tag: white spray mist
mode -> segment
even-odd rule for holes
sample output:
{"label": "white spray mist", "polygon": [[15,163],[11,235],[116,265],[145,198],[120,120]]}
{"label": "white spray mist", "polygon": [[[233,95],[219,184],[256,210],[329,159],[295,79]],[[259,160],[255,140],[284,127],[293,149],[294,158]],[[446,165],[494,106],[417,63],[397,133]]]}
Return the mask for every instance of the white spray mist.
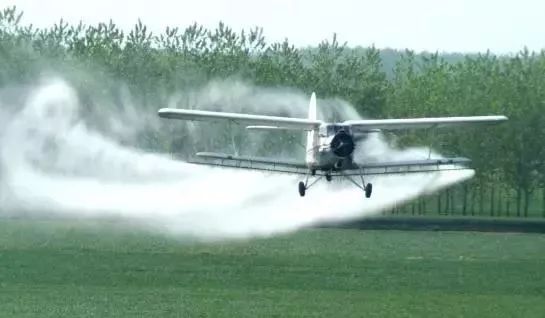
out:
{"label": "white spray mist", "polygon": [[[372,198],[366,200],[361,190],[346,182],[319,183],[308,191],[304,198],[298,197],[297,183],[301,177],[194,165],[175,160],[168,156],[148,153],[123,146],[112,139],[88,127],[80,116],[77,96],[71,87],[61,80],[53,80],[34,89],[24,105],[16,105],[21,111],[15,113],[0,111],[0,123],[4,124],[0,132],[0,215],[89,219],[115,218],[173,234],[207,240],[266,236],[292,231],[323,222],[340,222],[372,215],[401,202],[407,201],[472,177],[473,170],[439,172],[393,176],[373,177],[374,190]],[[239,111],[248,110],[240,101],[245,100],[249,106],[264,103],[282,105],[277,109],[281,114],[304,117],[307,101],[303,94],[291,91],[273,90],[259,91],[244,85],[236,89],[217,83],[194,93],[191,97],[196,108],[213,99],[216,110],[231,110],[228,105],[239,105]],[[417,149],[404,151],[392,149],[378,136],[369,139],[361,145],[366,154],[393,159],[427,154],[427,150]],[[345,115],[355,116],[355,111],[345,105]],[[215,138],[212,130],[205,138]]]}

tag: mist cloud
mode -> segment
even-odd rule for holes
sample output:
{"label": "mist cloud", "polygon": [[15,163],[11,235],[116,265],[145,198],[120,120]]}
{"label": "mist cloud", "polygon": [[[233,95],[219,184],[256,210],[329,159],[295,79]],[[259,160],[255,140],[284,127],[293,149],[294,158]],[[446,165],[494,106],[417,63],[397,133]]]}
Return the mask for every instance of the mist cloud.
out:
{"label": "mist cloud", "polygon": [[[114,139],[88,125],[80,113],[80,104],[76,92],[64,80],[54,79],[30,89],[25,101],[1,100],[0,121],[0,215],[12,216],[84,219],[115,219],[127,221],[153,230],[202,239],[222,239],[272,235],[292,231],[323,222],[345,221],[375,214],[396,204],[470,178],[473,174],[472,170],[368,178],[374,185],[373,197],[366,200],[361,190],[346,182],[320,182],[309,190],[304,198],[299,197],[297,186],[300,176],[284,175],[192,165],[175,159],[168,155],[150,153],[123,145]],[[172,100],[174,106],[233,111],[261,112],[254,105],[277,105],[265,108],[287,116],[304,117],[308,98],[297,91],[277,89],[260,89],[240,83],[232,84],[217,82],[183,95],[184,99]],[[362,146],[369,148],[367,153],[394,158],[428,154],[426,149],[398,150],[392,149],[379,137],[375,137]],[[340,101],[318,101],[319,105],[335,105],[322,112],[322,116],[353,117],[357,114],[347,103]],[[217,138],[217,130],[194,126],[194,138],[185,142]],[[259,137],[253,137],[256,144],[264,141]],[[163,121],[166,129],[172,124]],[[338,114],[326,113],[341,110]]]}

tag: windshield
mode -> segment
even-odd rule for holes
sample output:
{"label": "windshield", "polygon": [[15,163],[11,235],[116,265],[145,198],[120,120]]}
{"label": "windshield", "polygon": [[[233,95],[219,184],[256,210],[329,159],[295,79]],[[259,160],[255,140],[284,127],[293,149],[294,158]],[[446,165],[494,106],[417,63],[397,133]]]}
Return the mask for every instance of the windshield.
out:
{"label": "windshield", "polygon": [[349,127],[350,126],[334,124],[329,124],[331,125],[327,125],[320,128],[320,136],[323,137],[332,136],[334,135],[341,130],[345,130],[348,134],[350,130]]}

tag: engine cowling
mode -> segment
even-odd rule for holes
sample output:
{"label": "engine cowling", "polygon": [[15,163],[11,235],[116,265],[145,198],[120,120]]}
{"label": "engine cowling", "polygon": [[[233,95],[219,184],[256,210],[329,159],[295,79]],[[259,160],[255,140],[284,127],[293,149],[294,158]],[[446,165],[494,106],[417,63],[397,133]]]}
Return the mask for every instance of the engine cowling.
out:
{"label": "engine cowling", "polygon": [[333,153],[338,157],[345,158],[349,156],[354,152],[355,146],[353,138],[346,132],[341,130],[335,134],[333,138],[330,143],[331,148]]}

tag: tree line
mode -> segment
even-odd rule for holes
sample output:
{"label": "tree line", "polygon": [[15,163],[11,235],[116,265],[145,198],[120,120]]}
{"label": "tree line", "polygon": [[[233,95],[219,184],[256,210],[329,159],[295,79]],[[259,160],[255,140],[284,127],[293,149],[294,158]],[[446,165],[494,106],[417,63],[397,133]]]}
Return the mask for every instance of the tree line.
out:
{"label": "tree line", "polygon": [[[89,116],[111,111],[122,97],[116,84],[122,81],[142,111],[154,111],[158,102],[166,102],[173,93],[200,86],[214,79],[240,78],[260,87],[291,87],[306,93],[316,91],[324,98],[342,98],[355,106],[360,115],[369,118],[387,118],[505,114],[511,119],[501,126],[472,129],[410,132],[399,135],[394,141],[402,146],[432,144],[444,154],[464,155],[472,159],[478,175],[458,195],[448,198],[450,205],[468,211],[472,198],[479,198],[493,207],[508,200],[517,215],[526,217],[545,186],[545,52],[531,52],[525,49],[511,56],[498,56],[489,52],[469,55],[455,54],[447,56],[438,53],[418,54],[409,50],[393,53],[373,48],[353,48],[333,37],[312,48],[297,48],[288,41],[268,43],[261,28],[237,31],[220,22],[214,30],[194,23],[185,28],[167,28],[162,34],[154,34],[140,21],[127,33],[111,22],[94,25],[70,25],[62,21],[49,28],[37,28],[21,24],[22,13],[13,6],[0,11],[0,87],[30,83],[46,70],[54,70],[62,74],[75,86]],[[174,152],[185,146],[168,136],[173,131],[148,130],[139,139],[143,146],[157,151]],[[543,213],[545,217],[545,189],[543,193]],[[98,104],[97,100],[114,101]],[[269,147],[281,147],[280,142]]]}

